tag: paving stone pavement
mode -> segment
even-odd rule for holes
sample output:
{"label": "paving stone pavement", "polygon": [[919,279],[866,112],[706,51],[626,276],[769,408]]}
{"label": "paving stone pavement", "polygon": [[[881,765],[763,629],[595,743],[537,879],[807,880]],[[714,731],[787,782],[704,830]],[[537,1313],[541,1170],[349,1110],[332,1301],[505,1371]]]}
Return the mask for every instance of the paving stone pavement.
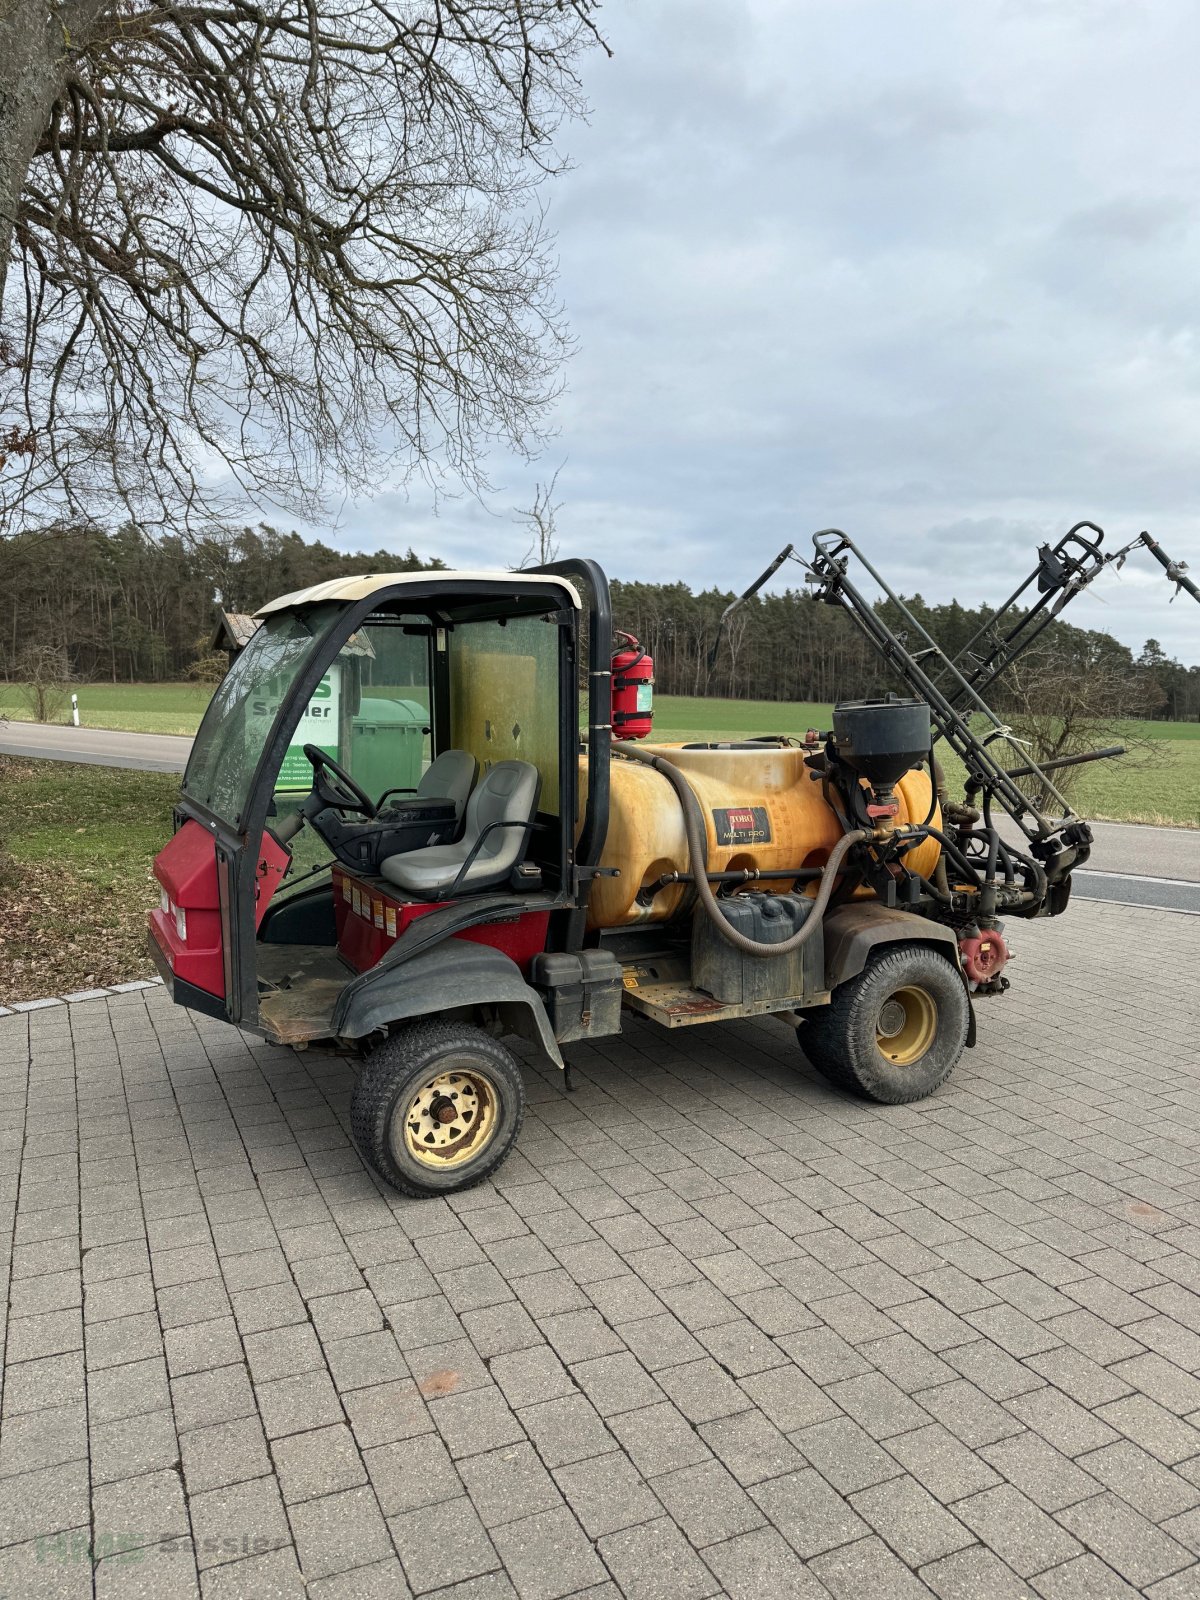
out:
{"label": "paving stone pavement", "polygon": [[1053,923],[1011,928],[1019,955],[1009,996],[980,1006],[980,1043],[940,1094],[908,1108],[851,1101],[815,1080],[785,1026],[771,1020],[669,1034],[632,1020],[621,1038],[571,1050],[579,1092],[530,1067],[530,1113],[517,1151],[489,1184],[449,1199],[413,1202],[380,1189],[347,1137],[348,1063],[330,1054],[281,1051],[177,1009],[156,989],[0,1018],[0,1182],[11,1244],[0,1455],[0,1597],[239,1597],[602,1597],[1006,1600],[1200,1597],[1200,920],[1091,902]]}

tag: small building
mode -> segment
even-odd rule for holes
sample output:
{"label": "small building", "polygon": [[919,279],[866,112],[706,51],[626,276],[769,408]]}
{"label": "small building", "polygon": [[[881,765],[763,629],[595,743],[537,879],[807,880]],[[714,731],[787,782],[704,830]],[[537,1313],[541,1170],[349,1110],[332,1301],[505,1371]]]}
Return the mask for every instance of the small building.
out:
{"label": "small building", "polygon": [[210,652],[225,652],[231,663],[249,641],[260,625],[257,619],[251,614],[227,611],[217,607],[216,620],[209,644]]}

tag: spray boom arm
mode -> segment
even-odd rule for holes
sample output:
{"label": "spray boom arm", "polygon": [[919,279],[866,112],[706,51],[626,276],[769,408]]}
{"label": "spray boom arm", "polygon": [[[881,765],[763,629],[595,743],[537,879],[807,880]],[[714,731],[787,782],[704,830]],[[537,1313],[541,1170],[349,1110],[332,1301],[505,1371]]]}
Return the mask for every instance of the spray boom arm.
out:
{"label": "spray boom arm", "polygon": [[[1001,675],[1041,634],[1075,596],[1088,586],[1105,568],[1110,559],[1100,551],[1104,531],[1090,521],[1077,522],[1054,546],[1045,543],[1039,548],[1037,566],[1017,589],[980,627],[955,658],[959,682],[949,681],[947,688],[951,703],[965,705],[964,684],[979,695]],[[1035,585],[1039,597],[1023,611],[1017,607],[1023,596]],[[939,671],[939,680],[947,675]]]}
{"label": "spray boom arm", "polygon": [[739,607],[754,596],[794,552],[794,545],[788,544],[776,557],[764,572],[739,596],[732,601],[721,614],[714,639],[707,658],[707,671],[711,674],[717,659],[720,645],[727,621]]}
{"label": "spray boom arm", "polygon": [[1134,541],[1110,558],[1119,568],[1130,550],[1140,547],[1146,548],[1163,569],[1169,580],[1175,583],[1176,589],[1171,601],[1183,590],[1200,603],[1200,587],[1187,575],[1188,569],[1186,563],[1172,561],[1148,532],[1142,532]]}
{"label": "spray boom arm", "polygon": [[[813,535],[814,554],[805,560],[789,544],[754,583],[724,610],[707,661],[711,672],[727,619],[790,558],[804,567],[818,599],[843,608],[889,668],[928,709],[932,742],[927,757],[946,825],[953,821],[954,839],[932,826],[933,806],[924,823],[897,831],[883,851],[877,838],[869,849],[889,904],[895,903],[895,866],[909,843],[925,834],[937,835],[955,871],[977,886],[980,925],[992,923],[999,894],[1024,915],[1038,915],[1047,904],[1052,915],[1066,905],[1070,871],[1087,860],[1093,835],[1048,775],[1059,768],[1125,753],[1122,747],[1111,747],[1040,764],[984,699],[984,693],[1041,635],[1071,601],[1111,565],[1119,568],[1133,549],[1146,547],[1176,587],[1200,601],[1200,589],[1145,531],[1118,552],[1103,551],[1103,530],[1091,521],[1079,521],[1054,544],[1041,545],[1035,569],[987,619],[955,657],[947,654],[844,532],[829,528]],[[949,803],[934,747],[943,738],[966,768],[966,805]],[[1029,855],[1002,841],[991,818],[997,802],[1025,834]],[[810,760],[815,770],[836,776],[845,765],[836,739],[829,740],[824,757]],[[862,593],[859,568],[902,622],[902,632],[891,627],[878,601]],[[1025,877],[1026,891],[1014,902],[1008,888],[1017,870]],[[924,889],[954,906],[955,894],[921,880]],[[841,784],[852,803],[863,798],[856,783]],[[1017,780],[1036,780],[1037,803]],[[1003,863],[1007,884],[998,888],[997,869]],[[995,746],[1007,747],[1008,761],[999,760]],[[983,817],[971,802],[980,797]]]}
{"label": "spray boom arm", "polygon": [[[928,704],[935,737],[944,739],[963,761],[972,787],[994,795],[1031,841],[1043,841],[1077,823],[1069,804],[1045,773],[1021,753],[1030,774],[1037,777],[1044,793],[1062,809],[1056,818],[1039,811],[990,749],[997,741],[1018,749],[1013,733],[983,699],[979,689],[954,660],[950,659],[847,535],[834,528],[814,534],[814,555],[805,564],[819,600],[842,606],[885,662],[905,683],[915,697]],[[903,636],[894,632],[850,577],[851,562],[859,564],[903,618],[908,632]],[[974,713],[991,726],[981,737],[972,729],[969,719]],[[908,648],[909,636],[919,641],[915,652]],[[1005,656],[1005,665],[1018,653],[1013,650]]]}

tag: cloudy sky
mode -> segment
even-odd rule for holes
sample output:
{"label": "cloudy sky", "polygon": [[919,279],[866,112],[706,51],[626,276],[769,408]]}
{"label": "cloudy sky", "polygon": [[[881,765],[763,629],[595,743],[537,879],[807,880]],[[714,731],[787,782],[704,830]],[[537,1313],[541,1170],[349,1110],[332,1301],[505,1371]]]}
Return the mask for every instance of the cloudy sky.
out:
{"label": "cloudy sky", "polygon": [[[831,523],[852,532],[897,586],[935,598],[1000,599],[1031,566],[1036,544],[1089,516],[1119,545],[1145,527],[1200,574],[1200,101],[1195,92],[1200,13],[1192,0],[612,0],[604,12],[614,60],[590,59],[591,123],[567,133],[575,170],[552,189],[564,298],[579,346],[559,413],[559,435],[538,467],[497,462],[494,512],[530,500],[533,482],[557,467],[562,551],[598,556],[612,575],[742,587],[782,545]],[[525,542],[517,526],[465,500],[432,511],[418,490],[342,509],[339,544],[409,546],[464,564],[519,560]],[[1183,660],[1200,662],[1200,609],[1184,596],[1168,608],[1169,585],[1144,554],[1072,606],[1072,621],[1108,628],[1136,648],[1152,634]]]}

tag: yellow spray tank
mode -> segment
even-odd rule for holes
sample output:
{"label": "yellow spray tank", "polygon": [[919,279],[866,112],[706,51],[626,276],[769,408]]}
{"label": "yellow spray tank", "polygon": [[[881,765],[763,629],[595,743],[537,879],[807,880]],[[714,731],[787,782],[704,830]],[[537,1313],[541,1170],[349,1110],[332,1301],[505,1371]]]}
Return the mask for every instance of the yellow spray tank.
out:
{"label": "yellow spray tank", "polygon": [[[659,756],[684,773],[699,802],[707,833],[708,872],[820,869],[844,832],[839,820],[824,798],[821,781],[805,763],[803,748],[762,746],[756,749],[690,748],[678,745],[638,744],[647,756]],[[667,921],[691,911],[697,899],[690,883],[653,888],[665,874],[691,872],[682,806],[668,779],[648,765],[614,755],[610,769],[609,826],[600,866],[616,869],[619,875],[595,878],[589,903],[589,927],[606,928]],[[895,826],[926,821],[933,793],[928,773],[913,769],[895,784],[899,809]],[[927,878],[933,875],[941,849],[936,839],[926,838],[906,855],[906,865]],[[785,892],[794,888],[790,878],[754,881],[755,889]],[[581,763],[581,792],[586,784],[586,765]],[[935,807],[932,821],[940,828],[940,813]]]}

